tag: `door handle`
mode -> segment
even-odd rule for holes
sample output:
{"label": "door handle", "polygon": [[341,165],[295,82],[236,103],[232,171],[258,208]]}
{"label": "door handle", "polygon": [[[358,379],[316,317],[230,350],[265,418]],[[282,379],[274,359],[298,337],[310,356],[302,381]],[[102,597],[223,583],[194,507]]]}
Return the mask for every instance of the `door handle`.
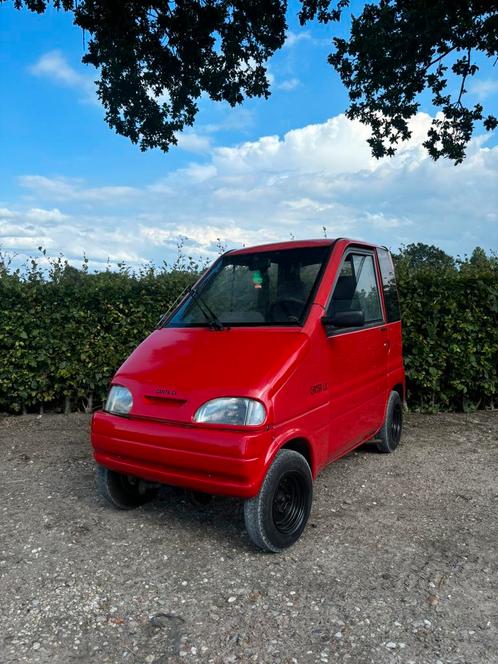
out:
{"label": "door handle", "polygon": [[383,345],[385,349],[389,349],[390,345],[390,342],[386,340]]}

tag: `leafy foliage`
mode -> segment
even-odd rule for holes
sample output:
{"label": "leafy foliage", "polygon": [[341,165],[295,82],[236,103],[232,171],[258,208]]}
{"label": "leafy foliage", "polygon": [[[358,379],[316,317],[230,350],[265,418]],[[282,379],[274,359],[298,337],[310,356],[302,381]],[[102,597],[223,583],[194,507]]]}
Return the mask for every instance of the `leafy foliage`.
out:
{"label": "leafy foliage", "polygon": [[157,324],[160,317],[175,301],[182,291],[196,279],[202,266],[190,260],[178,260],[174,266],[158,269],[148,265],[135,273],[122,264],[118,272],[89,273],[84,262],[82,270],[76,270],[60,258],[51,261],[48,274],[42,270],[36,261],[32,259],[27,272],[11,271],[4,256],[0,267],[0,410],[17,412],[45,406],[51,408],[72,402],[75,407],[91,407],[92,402],[102,403],[110,377],[129,354]]}
{"label": "leafy foliage", "polygon": [[[490,131],[497,127],[498,119],[491,115],[485,116],[482,104],[466,107],[464,100],[469,78],[477,74],[476,54],[481,53],[494,60],[498,54],[498,3],[494,1],[472,0],[432,0],[383,0],[377,4],[367,3],[361,15],[353,19],[349,39],[335,39],[336,51],[329,58],[348,90],[351,102],[347,114],[351,118],[357,118],[372,128],[372,137],[368,139],[375,157],[394,154],[398,143],[409,138],[408,120],[415,115],[419,107],[418,97],[425,89],[431,93],[434,106],[444,115],[433,120],[425,145],[433,159],[445,156],[459,163],[463,160],[475,123],[482,120],[485,128]],[[459,82],[456,93],[452,94],[453,81],[447,79],[449,71]]]}
{"label": "leafy foliage", "polygon": [[[122,264],[117,272],[89,273],[86,261],[78,271],[60,258],[50,260],[48,272],[33,259],[24,271],[12,269],[5,256],[0,259],[0,411],[9,412],[37,411],[41,408],[86,408],[101,405],[107,390],[109,379],[128,355],[155,327],[160,317],[175,301],[181,292],[196,279],[203,267],[190,259],[179,258],[174,265],[158,268],[148,265],[134,272]],[[413,408],[432,411],[493,407],[498,390],[498,260],[477,248],[469,259],[457,262],[437,248],[419,244],[406,247],[396,258],[404,331],[405,364],[408,382],[408,404]]]}
{"label": "leafy foliage", "polygon": [[[183,0],[179,2],[84,0],[54,0],[55,7],[73,11],[75,24],[90,36],[83,62],[99,68],[98,94],[106,110],[106,121],[119,133],[139,144],[142,150],[155,147],[165,150],[177,142],[175,134],[193,123],[198,110],[197,101],[203,92],[215,101],[227,101],[230,105],[240,104],[245,97],[269,96],[269,84],[264,63],[284,43],[286,3],[279,0]],[[47,0],[15,0],[15,7],[25,6],[32,11],[43,12],[48,4]]]}
{"label": "leafy foliage", "polygon": [[498,389],[498,258],[488,256],[478,247],[469,259],[456,261],[436,247],[418,244],[406,247],[395,259],[403,322],[404,356],[408,390],[408,403],[413,408],[434,412],[438,410],[470,410],[494,405]]}
{"label": "leafy foliage", "polygon": [[[247,97],[268,97],[270,93],[266,62],[285,41],[287,0],[183,0],[176,2],[93,0],[51,0],[55,8],[73,12],[75,25],[81,27],[89,39],[83,61],[99,69],[98,94],[106,110],[106,120],[111,127],[144,149],[158,147],[165,151],[177,141],[176,134],[193,123],[198,110],[198,101],[202,93],[217,101],[239,104]],[[475,124],[481,121],[487,131],[498,127],[498,118],[486,114],[480,103],[467,107],[464,102],[468,80],[478,72],[477,55],[481,54],[495,61],[498,54],[498,2],[494,0],[378,0],[366,3],[360,15],[353,19],[349,38],[334,38],[335,48],[329,58],[349,92],[350,102],[347,115],[370,126],[373,132],[369,142],[375,157],[394,154],[399,142],[410,138],[409,120],[418,112],[420,94],[428,90],[435,108],[442,111],[442,116],[434,119],[425,144],[432,158],[447,157],[458,163],[462,161]],[[299,19],[302,25],[314,20],[326,24],[340,20],[343,12],[350,4],[349,0],[300,0]],[[46,10],[49,0],[13,0],[15,7],[42,13]]]}

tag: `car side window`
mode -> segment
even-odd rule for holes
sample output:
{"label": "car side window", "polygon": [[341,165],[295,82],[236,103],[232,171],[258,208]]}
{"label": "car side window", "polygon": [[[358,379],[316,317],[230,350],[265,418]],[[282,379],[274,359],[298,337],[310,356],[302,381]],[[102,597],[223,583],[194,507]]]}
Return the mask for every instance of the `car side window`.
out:
{"label": "car side window", "polygon": [[346,257],[342,265],[328,309],[327,315],[331,316],[335,313],[349,311],[362,311],[364,316],[364,321],[366,325],[382,320],[382,310],[376,276],[374,260],[371,254],[350,253]]}
{"label": "car side window", "polygon": [[400,308],[397,290],[394,267],[391,255],[386,249],[378,248],[377,251],[382,279],[383,284],[384,300],[386,306],[387,320],[389,322],[400,321]]}

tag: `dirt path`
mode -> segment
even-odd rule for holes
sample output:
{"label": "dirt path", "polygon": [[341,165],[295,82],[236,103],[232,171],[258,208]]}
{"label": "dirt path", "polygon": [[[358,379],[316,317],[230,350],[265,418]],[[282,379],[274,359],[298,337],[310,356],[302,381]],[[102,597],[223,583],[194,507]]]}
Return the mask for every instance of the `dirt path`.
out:
{"label": "dirt path", "polygon": [[284,555],[263,555],[252,548],[245,533],[240,502],[220,498],[204,510],[191,506],[181,491],[165,489],[159,501],[133,512],[115,512],[97,495],[88,440],[89,419],[83,415],[9,418],[0,421],[0,663],[35,662],[62,664],[76,662],[154,664],[170,662],[303,662],[450,664],[498,662],[498,528],[498,411],[470,415],[410,416],[402,446],[394,455],[384,456],[364,448],[327,468],[317,480],[311,521],[301,541]]}

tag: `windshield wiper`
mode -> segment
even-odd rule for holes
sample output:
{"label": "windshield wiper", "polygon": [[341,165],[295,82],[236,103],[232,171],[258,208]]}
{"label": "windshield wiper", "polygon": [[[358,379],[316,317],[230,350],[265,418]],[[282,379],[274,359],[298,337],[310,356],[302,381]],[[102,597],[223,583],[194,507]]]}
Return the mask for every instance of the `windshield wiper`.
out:
{"label": "windshield wiper", "polygon": [[214,330],[221,331],[228,329],[211,309],[205,301],[192,286],[188,291],[191,296],[193,300],[201,311],[206,319],[209,323],[210,327]]}

